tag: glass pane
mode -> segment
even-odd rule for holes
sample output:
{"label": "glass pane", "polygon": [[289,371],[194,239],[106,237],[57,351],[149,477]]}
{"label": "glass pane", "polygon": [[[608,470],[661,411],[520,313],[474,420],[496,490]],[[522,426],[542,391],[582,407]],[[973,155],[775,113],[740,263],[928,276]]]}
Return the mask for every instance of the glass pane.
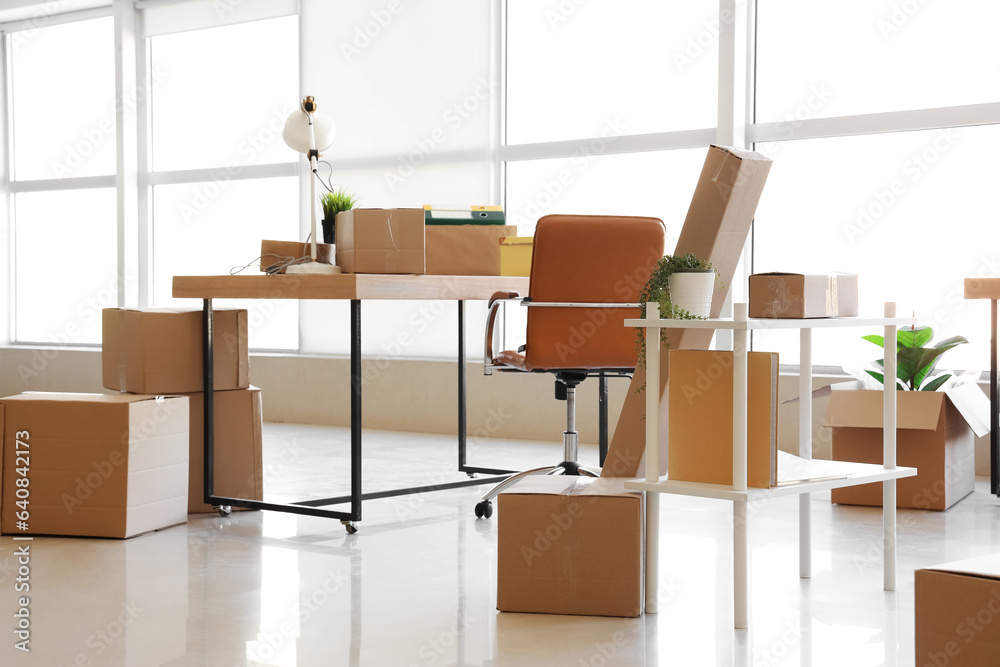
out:
{"label": "glass pane", "polygon": [[[935,329],[935,340],[962,334],[972,342],[949,351],[942,361],[941,368],[988,369],[989,302],[963,300],[965,277],[1000,277],[1000,229],[992,213],[1000,168],[983,147],[1000,142],[1000,126],[979,127],[775,143],[757,148],[775,160],[757,212],[754,241],[754,272],[779,271],[810,273],[841,271],[859,274],[860,314],[881,315],[883,301],[896,301],[899,316],[915,314],[919,322]],[[879,331],[824,331],[815,335],[813,363],[838,367],[845,363],[880,359],[880,349],[858,337]],[[755,333],[755,349],[779,351],[782,363],[798,363],[795,334]]]}
{"label": "glass pane", "polygon": [[[93,176],[112,174],[116,168],[115,72],[113,21],[111,17],[56,26],[37,28],[11,33],[11,81],[14,169],[14,177],[19,180]],[[131,100],[130,110],[134,111],[135,100]]]}
{"label": "glass pane", "polygon": [[294,161],[298,155],[283,142],[281,134],[286,118],[298,106],[298,46],[297,17],[292,16],[211,29],[173,34],[151,39],[153,169],[157,171],[251,165]]}
{"label": "glass pane", "polygon": [[717,94],[719,13],[717,1],[665,2],[654,0],[630,0],[612,3],[539,3],[526,0],[511,0],[507,6],[507,143],[514,144],[597,137],[610,121],[619,125],[627,135],[713,127],[717,118]]}
{"label": "glass pane", "polygon": [[835,4],[789,0],[761,0],[757,3],[756,78],[756,121],[763,122],[872,113],[1000,101],[1000,44],[994,34],[1000,19],[1000,4],[991,0],[954,0],[942,3],[907,0],[846,0]]}
{"label": "glass pane", "polygon": [[[155,186],[153,190],[153,305],[161,307],[197,307],[200,303],[187,299],[175,299],[171,296],[173,275],[227,275],[232,268],[254,263],[244,274],[259,274],[257,267],[263,239],[294,240],[298,238],[298,181],[294,178],[268,179]],[[298,302],[293,300],[220,300],[215,301],[216,307],[234,307],[248,309],[251,347],[261,349],[295,349],[298,345]]]}
{"label": "glass pane", "polygon": [[101,344],[101,309],[117,306],[118,291],[116,213],[116,198],[114,189],[83,190],[23,193],[15,195],[15,224],[16,338],[18,342],[70,344]]}

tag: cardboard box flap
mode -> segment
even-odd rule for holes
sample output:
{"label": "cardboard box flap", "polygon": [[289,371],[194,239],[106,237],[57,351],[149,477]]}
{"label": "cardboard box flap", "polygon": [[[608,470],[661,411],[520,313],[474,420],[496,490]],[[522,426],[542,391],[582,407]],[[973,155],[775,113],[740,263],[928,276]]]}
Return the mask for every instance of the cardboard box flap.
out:
{"label": "cardboard box flap", "polygon": [[550,475],[534,475],[523,478],[503,492],[529,495],[536,494],[589,495],[635,497],[641,496],[642,492],[626,490],[624,486],[626,478],[597,478],[582,476]]}
{"label": "cardboard box flap", "polygon": [[[824,426],[837,427],[870,428],[883,428],[883,392],[879,390],[857,390],[857,383],[851,382],[832,385],[828,407],[822,422]],[[943,414],[945,395],[941,392],[909,392],[913,397],[904,404],[897,400],[897,428],[935,431]]]}
{"label": "cardboard box flap", "polygon": [[972,576],[1000,580],[1000,556],[995,554],[985,556],[975,557],[922,569],[933,571]]}
{"label": "cardboard box flap", "polygon": [[946,390],[945,394],[956,408],[976,435],[981,437],[989,433],[991,426],[990,407],[989,400],[976,384],[970,383]]}

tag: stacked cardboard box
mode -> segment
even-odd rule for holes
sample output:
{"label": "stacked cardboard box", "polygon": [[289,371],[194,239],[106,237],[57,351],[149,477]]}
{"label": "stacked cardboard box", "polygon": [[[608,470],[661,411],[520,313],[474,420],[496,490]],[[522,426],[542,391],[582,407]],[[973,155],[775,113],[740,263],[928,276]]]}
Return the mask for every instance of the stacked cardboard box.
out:
{"label": "stacked cardboard box", "polygon": [[[103,312],[103,380],[105,388],[128,392],[142,392],[148,394],[181,394],[190,397],[188,513],[213,512],[212,506],[204,502],[204,399],[202,310],[189,309],[114,308]],[[249,383],[247,311],[240,309],[215,309],[213,325],[213,364],[215,431],[214,450],[214,493],[218,495],[258,500],[262,500],[262,419],[260,390]]]}

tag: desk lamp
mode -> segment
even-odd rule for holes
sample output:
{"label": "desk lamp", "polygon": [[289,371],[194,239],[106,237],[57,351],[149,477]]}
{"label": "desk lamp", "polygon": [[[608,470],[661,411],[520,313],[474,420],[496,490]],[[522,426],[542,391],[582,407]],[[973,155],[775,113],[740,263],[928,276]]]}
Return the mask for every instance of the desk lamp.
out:
{"label": "desk lamp", "polygon": [[311,255],[311,262],[293,265],[286,268],[286,273],[341,274],[341,268],[317,261],[317,237],[315,184],[318,177],[317,166],[319,151],[328,149],[335,141],[335,126],[331,117],[316,112],[317,105],[313,96],[306,96],[301,101],[299,110],[292,113],[286,121],[282,136],[287,145],[298,152],[306,154],[310,165]]}

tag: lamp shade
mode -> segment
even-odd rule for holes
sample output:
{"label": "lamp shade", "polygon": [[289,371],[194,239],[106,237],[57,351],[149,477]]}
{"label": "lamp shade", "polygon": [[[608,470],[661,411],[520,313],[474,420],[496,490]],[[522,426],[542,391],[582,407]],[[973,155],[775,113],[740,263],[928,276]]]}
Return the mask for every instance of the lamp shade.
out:
{"label": "lamp shade", "polygon": [[[282,136],[288,146],[301,153],[308,153],[311,147],[311,140],[309,122],[309,114],[299,108],[291,114],[286,121],[283,131]],[[315,147],[316,151],[322,151],[330,147],[335,141],[336,133],[334,121],[327,115],[317,112],[312,113],[315,135]]]}

